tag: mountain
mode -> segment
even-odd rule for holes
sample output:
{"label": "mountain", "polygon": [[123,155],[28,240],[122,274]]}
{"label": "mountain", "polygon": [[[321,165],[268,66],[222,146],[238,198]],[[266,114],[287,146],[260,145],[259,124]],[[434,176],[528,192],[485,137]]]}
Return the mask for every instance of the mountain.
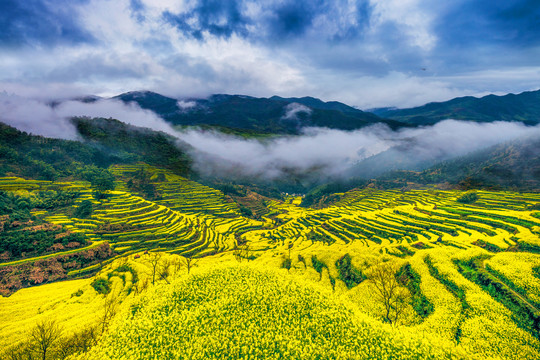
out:
{"label": "mountain", "polygon": [[509,94],[502,96],[490,95],[479,98],[470,96],[456,98],[445,102],[434,102],[418,107],[403,109],[384,109],[374,110],[378,116],[416,125],[429,125],[445,119],[467,120],[481,122],[504,121],[517,121],[522,122],[528,125],[535,125],[540,123],[540,90],[524,92],[519,94]]}
{"label": "mountain", "polygon": [[187,99],[179,100],[148,91],[126,93],[113,97],[126,103],[135,102],[142,108],[153,111],[173,125],[192,126],[201,126],[208,125],[236,129],[240,129],[264,133],[285,134],[297,134],[303,127],[315,126],[346,130],[352,130],[378,123],[383,123],[392,128],[398,128],[405,125],[397,121],[384,119],[338,102],[324,102],[318,99],[308,97],[300,98],[256,98],[251,96],[218,94],[213,95],[206,99]]}
{"label": "mountain", "polygon": [[406,182],[412,182],[422,184],[437,184],[446,183],[452,186],[466,189],[477,188],[500,189],[508,189],[524,191],[538,191],[540,187],[540,137],[534,136],[500,144],[434,165],[427,169],[419,172],[409,171],[400,171],[390,172],[378,178],[383,181]]}
{"label": "mountain", "polygon": [[324,102],[319,99],[311,97],[303,97],[299,98],[297,97],[285,98],[277,96],[273,96],[268,99],[290,103],[298,103],[309,107],[313,109],[330,110],[334,110],[339,111],[344,113],[365,114],[370,114],[363,111],[337,101]]}

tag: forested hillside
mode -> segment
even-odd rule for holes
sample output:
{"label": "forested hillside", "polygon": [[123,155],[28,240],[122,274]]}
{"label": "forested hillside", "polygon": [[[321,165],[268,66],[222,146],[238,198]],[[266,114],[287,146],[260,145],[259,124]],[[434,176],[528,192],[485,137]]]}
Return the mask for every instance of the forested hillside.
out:
{"label": "forested hillside", "polygon": [[434,102],[418,107],[403,109],[382,109],[379,111],[374,111],[377,115],[410,124],[419,125],[429,125],[445,119],[451,119],[482,122],[503,121],[518,121],[530,125],[534,125],[540,123],[540,90],[514,94],[510,94],[502,96],[490,95],[479,98],[470,96],[457,98],[444,102]]}
{"label": "forested hillside", "polygon": [[[114,99],[119,99],[127,103],[134,102],[144,109],[152,110],[171,124],[184,126],[193,125],[209,125],[235,129],[240,129],[273,134],[297,134],[303,127],[314,126],[346,130],[353,130],[377,123],[386,124],[392,128],[398,128],[406,125],[397,121],[384,119],[370,113],[363,112],[343,104],[336,102],[325,103],[317,99],[311,98],[290,99],[275,97],[269,98],[256,98],[251,96],[218,94],[205,99],[186,99],[181,101],[151,92],[131,92],[119,95]],[[297,107],[303,103],[303,107]]]}

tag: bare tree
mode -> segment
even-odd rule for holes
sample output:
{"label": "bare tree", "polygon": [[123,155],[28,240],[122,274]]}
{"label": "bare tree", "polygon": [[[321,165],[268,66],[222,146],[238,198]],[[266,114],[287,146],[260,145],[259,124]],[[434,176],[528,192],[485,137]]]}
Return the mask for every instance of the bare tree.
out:
{"label": "bare tree", "polygon": [[54,320],[47,319],[39,322],[36,325],[32,330],[30,337],[33,344],[34,348],[38,355],[38,358],[45,360],[49,357],[56,344],[59,340],[61,336],[62,331],[58,325]]}
{"label": "bare tree", "polygon": [[173,264],[172,260],[168,259],[163,261],[161,265],[159,267],[158,272],[159,278],[163,280],[168,284],[170,284],[168,278],[170,274],[170,268]]}
{"label": "bare tree", "polygon": [[114,292],[111,292],[109,296],[106,297],[103,306],[103,312],[99,320],[99,322],[101,329],[101,334],[103,334],[116,314],[118,310],[118,306],[119,302],[117,296]]}
{"label": "bare tree", "polygon": [[237,244],[236,243],[233,249],[233,254],[235,258],[238,262],[241,262],[242,258],[242,248],[237,246]]}
{"label": "bare tree", "polygon": [[153,252],[150,254],[150,258],[149,261],[151,265],[152,269],[152,285],[156,284],[155,283],[155,279],[157,272],[159,263],[161,259],[162,255],[161,253],[157,252]]}
{"label": "bare tree", "polygon": [[147,289],[149,285],[149,281],[147,277],[144,277],[144,278],[133,285],[135,290],[135,294],[138,294]]}
{"label": "bare tree", "polygon": [[98,335],[98,330],[96,326],[87,326],[80,331],[76,332],[72,335],[67,337],[62,338],[58,347],[57,359],[66,359],[72,355],[86,352],[93,346],[97,343]]}
{"label": "bare tree", "polygon": [[183,261],[181,257],[179,257],[175,256],[170,262],[170,267],[172,267],[173,276],[178,276],[183,265]]}
{"label": "bare tree", "polygon": [[194,255],[190,255],[185,257],[184,256],[183,262],[186,267],[189,275],[191,269],[197,265],[198,261],[197,259],[192,256]]}
{"label": "bare tree", "polygon": [[374,292],[374,298],[378,300],[384,307],[384,320],[394,325],[398,323],[410,303],[410,295],[408,291],[401,286],[396,276],[399,267],[396,263],[390,262],[385,263],[379,263],[373,266],[368,273],[368,277],[373,286]]}
{"label": "bare tree", "polygon": [[73,335],[73,340],[76,346],[77,352],[87,352],[93,346],[97,344],[99,334],[97,326],[89,325]]}
{"label": "bare tree", "polygon": [[235,245],[233,249],[233,254],[236,260],[240,262],[244,259],[250,260],[251,250],[248,244],[244,244],[239,246]]}

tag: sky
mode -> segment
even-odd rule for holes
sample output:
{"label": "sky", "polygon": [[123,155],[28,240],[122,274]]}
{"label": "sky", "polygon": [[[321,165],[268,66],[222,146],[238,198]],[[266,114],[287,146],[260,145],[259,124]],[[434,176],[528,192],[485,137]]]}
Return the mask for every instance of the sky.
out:
{"label": "sky", "polygon": [[109,96],[132,90],[149,90],[177,98],[204,97],[216,93],[243,94],[261,97],[279,96],[314,96],[327,101],[336,100],[364,109],[389,106],[410,107],[433,101],[444,101],[458,96],[515,93],[540,88],[540,0],[357,0],[269,0],[265,1],[237,0],[0,0],[0,94],[39,100],[62,99],[91,94]]}

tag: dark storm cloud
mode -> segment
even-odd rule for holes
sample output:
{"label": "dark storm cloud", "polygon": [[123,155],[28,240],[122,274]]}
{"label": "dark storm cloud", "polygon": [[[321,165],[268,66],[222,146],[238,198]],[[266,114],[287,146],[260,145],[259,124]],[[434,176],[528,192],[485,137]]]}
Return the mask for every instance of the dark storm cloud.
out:
{"label": "dark storm cloud", "polygon": [[53,3],[43,0],[1,0],[0,5],[0,42],[1,46],[16,47],[23,45],[32,45],[36,44],[51,45],[62,43],[69,43],[74,44],[84,42],[92,42],[94,39],[78,22],[72,11],[72,5],[76,5],[86,3],[86,0],[78,0],[70,1],[60,0]]}
{"label": "dark storm cloud", "polygon": [[[163,14],[163,18],[183,32],[202,41],[204,32],[221,37],[229,37],[234,34],[246,38],[269,41],[278,43],[290,39],[295,39],[301,37],[309,31],[321,26],[315,23],[316,18],[323,15],[327,15],[337,21],[340,21],[342,6],[347,2],[339,1],[318,0],[310,1],[297,1],[293,0],[261,2],[246,0],[198,0],[193,7],[177,14],[166,10]],[[371,7],[368,1],[357,1],[353,10],[347,12],[347,16],[355,18],[354,24],[343,26],[337,31],[333,31],[318,39],[336,41],[358,37],[369,22]],[[261,10],[257,12],[249,11],[254,8]]]}
{"label": "dark storm cloud", "polygon": [[223,37],[230,37],[233,33],[243,35],[247,34],[246,26],[249,20],[242,15],[240,8],[240,2],[235,0],[200,0],[190,12],[175,14],[168,11],[164,12],[163,16],[165,20],[176,26],[182,31],[202,41],[204,30],[213,35]]}

